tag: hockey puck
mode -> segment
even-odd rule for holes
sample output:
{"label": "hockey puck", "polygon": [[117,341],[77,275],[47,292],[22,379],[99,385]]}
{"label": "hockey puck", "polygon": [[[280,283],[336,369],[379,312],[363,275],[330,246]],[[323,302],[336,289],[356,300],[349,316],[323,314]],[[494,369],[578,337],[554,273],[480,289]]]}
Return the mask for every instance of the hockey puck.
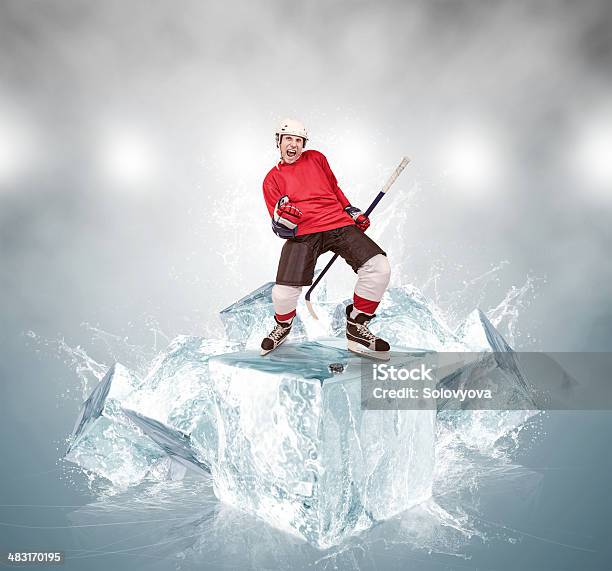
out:
{"label": "hockey puck", "polygon": [[328,367],[330,372],[334,374],[339,374],[343,372],[345,367],[344,368],[344,364],[340,363],[330,363]]}

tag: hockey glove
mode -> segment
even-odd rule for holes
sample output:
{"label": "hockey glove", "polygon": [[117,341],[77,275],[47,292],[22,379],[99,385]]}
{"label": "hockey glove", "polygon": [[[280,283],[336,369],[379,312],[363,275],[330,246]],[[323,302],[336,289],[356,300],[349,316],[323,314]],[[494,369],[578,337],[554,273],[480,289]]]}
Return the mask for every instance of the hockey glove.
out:
{"label": "hockey glove", "polygon": [[370,225],[370,219],[358,208],[350,205],[343,209],[353,218],[358,228],[363,232],[367,230]]}
{"label": "hockey glove", "polygon": [[293,238],[297,233],[298,226],[297,221],[302,217],[302,213],[299,208],[290,202],[289,197],[286,195],[279,199],[275,206],[272,221],[272,228],[275,234],[284,239]]}

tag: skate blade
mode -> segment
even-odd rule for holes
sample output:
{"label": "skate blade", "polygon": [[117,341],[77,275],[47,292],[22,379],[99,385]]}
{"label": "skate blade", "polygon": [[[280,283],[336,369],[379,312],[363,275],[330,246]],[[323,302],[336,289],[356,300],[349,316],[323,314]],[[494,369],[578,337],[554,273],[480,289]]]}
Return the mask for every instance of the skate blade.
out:
{"label": "skate blade", "polygon": [[362,345],[354,341],[348,340],[348,350],[361,356],[377,360],[381,360],[388,361],[390,358],[390,351],[381,352],[383,351],[376,352],[368,349]]}

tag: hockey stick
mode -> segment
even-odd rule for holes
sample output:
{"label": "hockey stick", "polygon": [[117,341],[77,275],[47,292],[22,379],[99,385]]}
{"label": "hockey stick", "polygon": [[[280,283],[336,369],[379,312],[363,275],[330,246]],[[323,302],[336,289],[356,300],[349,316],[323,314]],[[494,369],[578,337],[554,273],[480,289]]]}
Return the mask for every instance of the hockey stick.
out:
{"label": "hockey stick", "polygon": [[[409,157],[404,157],[398,166],[391,175],[385,184],[382,189],[374,199],[364,214],[368,217],[371,213],[410,161]],[[306,293],[305,298],[306,305],[310,313],[314,319],[319,320],[314,310],[310,299],[312,292],[335,261],[338,258],[339,254],[335,254],[333,256]]]}

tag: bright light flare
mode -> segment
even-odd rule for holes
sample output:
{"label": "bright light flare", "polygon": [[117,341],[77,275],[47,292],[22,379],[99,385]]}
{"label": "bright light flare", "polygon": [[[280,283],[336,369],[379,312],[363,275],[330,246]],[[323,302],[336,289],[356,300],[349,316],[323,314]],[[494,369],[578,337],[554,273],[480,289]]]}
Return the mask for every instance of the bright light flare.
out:
{"label": "bright light flare", "polygon": [[444,175],[451,185],[461,190],[466,194],[478,196],[484,192],[492,189],[498,183],[502,166],[501,154],[498,143],[492,135],[484,130],[473,128],[465,128],[454,132],[442,146],[441,157]]}
{"label": "bright light flare", "polygon": [[152,141],[145,133],[132,129],[121,128],[109,131],[106,136],[101,148],[102,167],[105,174],[113,184],[120,187],[133,188],[143,187],[154,180],[159,162]]}
{"label": "bright light flare", "polygon": [[581,183],[582,188],[587,187],[587,189],[601,196],[612,198],[612,116],[604,116],[596,119],[587,124],[578,136],[573,159],[574,169]]}
{"label": "bright light flare", "polygon": [[0,188],[4,188],[15,181],[20,175],[24,173],[34,158],[32,130],[25,120],[15,111],[3,105],[0,108]]}

